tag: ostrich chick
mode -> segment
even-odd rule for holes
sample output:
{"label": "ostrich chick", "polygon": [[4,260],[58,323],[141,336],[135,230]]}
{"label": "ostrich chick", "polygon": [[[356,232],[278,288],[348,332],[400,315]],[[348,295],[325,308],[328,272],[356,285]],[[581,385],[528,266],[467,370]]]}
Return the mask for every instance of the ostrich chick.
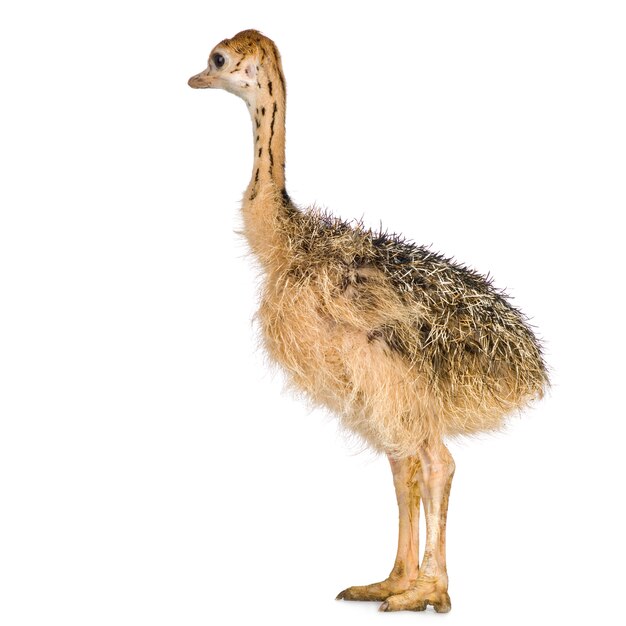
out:
{"label": "ostrich chick", "polygon": [[[293,386],[315,403],[335,413],[347,429],[359,435],[369,446],[389,457],[399,509],[399,539],[394,567],[385,581],[343,590],[337,599],[382,601],[381,611],[422,610],[431,604],[438,613],[450,610],[445,554],[445,529],[449,494],[455,465],[443,437],[498,429],[506,415],[541,397],[548,383],[540,346],[522,314],[484,277],[424,247],[338,219],[317,210],[302,210],[292,202],[285,188],[285,82],[279,53],[273,41],[254,30],[246,30],[218,44],[211,52],[206,69],[188,80],[192,88],[222,88],[244,99],[252,119],[254,159],[252,175],[242,203],[245,236],[262,269],[264,279],[258,316],[264,345],[271,358],[284,368]],[[425,513],[426,541],[421,565],[418,560],[418,531],[420,500]]]}

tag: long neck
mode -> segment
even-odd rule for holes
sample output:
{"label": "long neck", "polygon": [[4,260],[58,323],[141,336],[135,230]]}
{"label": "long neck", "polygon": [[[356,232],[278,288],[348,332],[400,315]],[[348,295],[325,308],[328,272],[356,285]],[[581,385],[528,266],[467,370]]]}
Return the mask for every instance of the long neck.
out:
{"label": "long neck", "polygon": [[252,122],[254,149],[254,159],[252,175],[248,190],[247,199],[254,200],[256,196],[267,192],[269,188],[282,192],[285,185],[285,120],[286,102],[284,82],[279,69],[274,72],[264,72],[265,76],[259,76],[259,95],[254,106],[249,106]]}
{"label": "long neck", "polygon": [[282,239],[285,235],[285,219],[294,210],[285,189],[285,125],[286,95],[283,75],[279,67],[268,67],[258,74],[257,93],[253,103],[248,106],[252,118],[254,159],[251,179],[245,194],[243,203],[244,231],[251,247],[266,268],[273,263]]}

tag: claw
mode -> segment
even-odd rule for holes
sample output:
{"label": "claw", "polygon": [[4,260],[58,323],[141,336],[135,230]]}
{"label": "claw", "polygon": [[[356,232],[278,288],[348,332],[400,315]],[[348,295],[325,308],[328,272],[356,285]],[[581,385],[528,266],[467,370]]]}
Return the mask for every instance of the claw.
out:
{"label": "claw", "polygon": [[338,600],[342,600],[344,599],[346,590],[343,590],[337,595],[335,599]]}
{"label": "claw", "polygon": [[385,612],[389,611],[389,603],[386,601],[380,605],[380,606],[378,610],[381,612]]}
{"label": "claw", "polygon": [[434,602],[433,605],[434,610],[438,613],[448,613],[451,609],[451,604],[449,595],[446,593],[442,600],[438,602]]}

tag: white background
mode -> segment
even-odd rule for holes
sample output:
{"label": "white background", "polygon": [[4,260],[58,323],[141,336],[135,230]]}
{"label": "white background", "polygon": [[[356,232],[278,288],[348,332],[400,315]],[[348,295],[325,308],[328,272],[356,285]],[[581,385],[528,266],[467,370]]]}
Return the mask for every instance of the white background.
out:
{"label": "white background", "polygon": [[[597,1],[315,3],[78,1],[4,3],[0,15],[1,114],[0,119],[0,623],[12,625],[259,624],[366,624],[434,622],[450,624],[617,623],[623,619],[624,360],[623,225],[626,155],[625,24],[623,3]],[[210,49],[220,40],[252,26],[274,38],[282,52],[289,91],[287,172],[289,193],[302,205],[318,202],[346,218],[362,216],[492,274],[530,316],[544,338],[554,384],[550,397],[498,435],[450,444],[457,463],[449,516],[449,571],[452,613],[378,615],[376,604],[333,601],[345,586],[379,581],[391,568],[395,549],[396,509],[387,462],[346,441],[330,418],[281,393],[281,376],[268,373],[253,327],[256,273],[237,234],[238,204],[251,169],[251,131],[245,106],[228,93],[189,90],[186,79],[204,68]]]}

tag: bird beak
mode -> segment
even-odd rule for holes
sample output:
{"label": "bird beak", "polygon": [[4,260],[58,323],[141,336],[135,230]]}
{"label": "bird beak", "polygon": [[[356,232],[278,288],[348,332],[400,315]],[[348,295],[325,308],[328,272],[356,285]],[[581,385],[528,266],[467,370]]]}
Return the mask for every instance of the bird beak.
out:
{"label": "bird beak", "polygon": [[202,72],[198,74],[191,77],[188,81],[188,85],[193,88],[198,89],[212,88],[214,85],[214,77],[209,76],[209,70],[207,69]]}

